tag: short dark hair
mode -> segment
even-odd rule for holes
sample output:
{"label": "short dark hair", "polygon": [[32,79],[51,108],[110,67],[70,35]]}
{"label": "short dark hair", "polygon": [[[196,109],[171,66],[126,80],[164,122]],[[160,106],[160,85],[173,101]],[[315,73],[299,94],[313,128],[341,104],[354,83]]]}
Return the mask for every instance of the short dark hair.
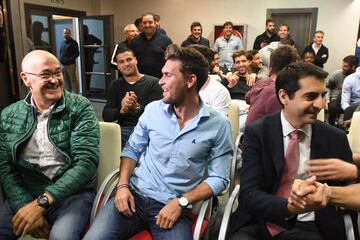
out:
{"label": "short dark hair", "polygon": [[229,25],[233,28],[234,26],[232,22],[231,21],[227,21],[223,24],[223,28],[224,28]]}
{"label": "short dark hair", "polygon": [[297,58],[297,52],[295,48],[291,46],[285,45],[281,46],[273,51],[270,56],[271,75],[272,74],[276,74],[280,72],[285,66],[291,63],[296,62]]}
{"label": "short dark hair", "polygon": [[358,64],[358,60],[356,56],[352,55],[350,55],[346,56],[343,60],[343,62],[347,63],[351,66],[349,67],[354,67],[355,65],[355,68]]}
{"label": "short dark hair", "polygon": [[159,22],[160,20],[160,15],[156,14],[152,15],[154,16],[154,21],[155,21]]}
{"label": "short dark hair", "polygon": [[257,50],[249,50],[246,52],[246,56],[248,60],[252,61],[254,56],[260,52]]}
{"label": "short dark hair", "polygon": [[147,13],[143,13],[140,18],[141,19],[141,23],[142,21],[144,16],[148,16],[148,15],[152,16],[154,21],[155,21],[155,14],[151,12],[145,12]]}
{"label": "short dark hair", "polygon": [[192,74],[196,75],[197,79],[196,84],[196,89],[198,93],[208,78],[209,66],[208,60],[197,50],[191,46],[187,47],[180,47],[175,44],[170,44],[167,48],[165,52],[165,60],[180,60],[181,64],[180,72],[186,77],[190,76]]}
{"label": "short dark hair", "polygon": [[267,19],[266,20],[266,25],[271,22],[275,23],[273,19],[271,17]]}
{"label": "short dark hair", "polygon": [[190,29],[191,31],[194,27],[198,27],[199,26],[202,30],[202,24],[201,26],[200,22],[195,21],[191,24]]}
{"label": "short dark hair", "polygon": [[280,40],[280,44],[283,45],[295,46],[295,43],[293,39],[288,36],[289,37],[284,38]]}
{"label": "short dark hair", "polygon": [[208,47],[198,44],[192,44],[188,47],[191,47],[195,49],[201,53],[208,61],[209,65],[213,61],[215,53],[213,50]]}
{"label": "short dark hair", "polygon": [[247,55],[245,50],[244,49],[240,49],[240,50],[235,51],[232,55],[233,62],[235,62],[235,58],[239,57],[243,55],[247,58]]}
{"label": "short dark hair", "polygon": [[325,83],[325,80],[328,75],[323,69],[311,63],[296,62],[288,65],[283,68],[279,73],[275,82],[276,92],[278,100],[280,101],[279,96],[279,89],[283,89],[291,100],[294,96],[296,91],[300,89],[299,80],[306,77],[310,76],[314,77],[320,81]]}
{"label": "short dark hair", "polygon": [[133,50],[130,49],[125,47],[121,48],[120,46],[120,48],[118,47],[115,54],[113,61],[116,62],[117,62],[117,56],[121,53],[129,52],[135,57],[136,57],[135,52],[134,54]]}
{"label": "short dark hair", "polygon": [[134,25],[137,27],[139,27],[141,25],[142,19],[143,18],[138,18],[134,21]]}

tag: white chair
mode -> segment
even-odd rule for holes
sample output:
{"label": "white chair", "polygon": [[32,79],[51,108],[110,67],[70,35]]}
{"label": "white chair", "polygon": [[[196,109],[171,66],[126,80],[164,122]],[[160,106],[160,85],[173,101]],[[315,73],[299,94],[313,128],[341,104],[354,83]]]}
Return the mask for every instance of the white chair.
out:
{"label": "white chair", "polygon": [[351,122],[350,128],[349,129],[348,138],[351,149],[353,153],[360,153],[360,112],[354,112]]}
{"label": "white chair", "polygon": [[218,240],[225,240],[227,236],[226,237],[227,234],[230,222],[230,217],[231,215],[236,209],[238,207],[237,200],[240,190],[240,186],[241,185],[237,184],[231,194],[229,198],[225,207],[224,213],[222,219],[219,232]]}
{"label": "white chair", "polygon": [[102,200],[104,192],[111,186],[110,182],[116,178],[115,174],[117,174],[120,165],[121,143],[121,131],[120,126],[116,123],[103,122],[99,122],[100,130],[99,158],[99,165],[97,171],[98,179],[97,194],[95,198],[91,213],[90,224],[94,221],[98,206]]}
{"label": "white chair", "polygon": [[318,113],[317,118],[318,120],[324,122],[325,120],[325,112],[324,108]]}
{"label": "white chair", "polygon": [[231,100],[231,101],[228,112],[228,117],[230,121],[232,127],[233,133],[234,142],[236,141],[237,137],[239,134],[239,121],[240,109],[239,102],[235,100]]}

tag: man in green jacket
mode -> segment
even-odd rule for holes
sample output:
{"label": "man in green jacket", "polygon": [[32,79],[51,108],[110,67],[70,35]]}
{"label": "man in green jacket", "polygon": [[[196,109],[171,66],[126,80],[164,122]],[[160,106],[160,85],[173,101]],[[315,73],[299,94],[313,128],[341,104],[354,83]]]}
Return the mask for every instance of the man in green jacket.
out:
{"label": "man in green jacket", "polygon": [[21,77],[25,85],[30,91],[26,98],[11,105],[2,111],[0,126],[0,179],[5,197],[5,203],[0,205],[0,239],[15,239],[19,236],[29,234],[35,237],[54,239],[81,239],[81,233],[89,218],[94,197],[94,189],[96,185],[96,171],[98,164],[99,148],[99,130],[98,121],[90,103],[86,98],[64,91],[63,86],[64,79],[59,61],[51,53],[41,50],[35,50],[26,55],[22,63]]}

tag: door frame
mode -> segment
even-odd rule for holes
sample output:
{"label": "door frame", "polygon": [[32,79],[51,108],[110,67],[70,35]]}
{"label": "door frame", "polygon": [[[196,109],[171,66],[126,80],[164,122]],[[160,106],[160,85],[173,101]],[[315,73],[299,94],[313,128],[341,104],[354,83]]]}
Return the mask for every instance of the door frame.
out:
{"label": "door frame", "polygon": [[273,14],[280,14],[295,15],[293,16],[300,14],[310,14],[311,18],[310,24],[308,27],[307,31],[305,32],[306,36],[306,42],[304,42],[308,45],[310,44],[312,40],[312,36],[316,29],[317,22],[318,8],[286,8],[276,9],[271,8],[267,9],[267,18],[271,18]]}

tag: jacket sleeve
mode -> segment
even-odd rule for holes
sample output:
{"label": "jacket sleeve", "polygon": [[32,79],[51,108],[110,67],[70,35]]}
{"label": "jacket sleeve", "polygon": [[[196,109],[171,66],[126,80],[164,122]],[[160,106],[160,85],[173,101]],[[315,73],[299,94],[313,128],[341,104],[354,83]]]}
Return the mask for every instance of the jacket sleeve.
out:
{"label": "jacket sleeve", "polygon": [[123,96],[120,96],[120,94],[118,86],[117,87],[118,80],[114,80],[111,84],[109,88],[106,105],[105,105],[102,113],[102,117],[104,121],[109,122],[117,121],[119,119],[120,115],[121,101]]}
{"label": "jacket sleeve", "polygon": [[99,161],[99,124],[91,104],[88,100],[84,100],[86,103],[77,103],[77,111],[72,124],[72,131],[70,139],[70,143],[71,147],[70,151],[72,164],[61,177],[57,179],[55,183],[47,187],[45,190],[53,196],[55,201],[61,201],[72,195],[76,194],[85,185],[96,179],[96,172]]}
{"label": "jacket sleeve", "polygon": [[263,148],[259,133],[260,129],[256,132],[255,128],[259,125],[249,125],[245,128],[244,143],[243,162],[240,179],[241,185],[239,200],[241,211],[245,212],[262,220],[271,222],[286,228],[290,228],[289,222],[286,218],[287,208],[287,199],[274,195],[276,194],[269,193],[264,190],[265,182],[265,171],[273,171],[270,169],[263,169],[262,163],[267,157],[266,161],[271,161],[270,156],[264,156],[268,154],[263,152]]}
{"label": "jacket sleeve", "polygon": [[6,136],[3,126],[6,116],[5,115],[1,118],[0,129],[0,181],[6,198],[10,206],[14,213],[19,209],[25,205],[33,200],[32,196],[25,186],[21,172],[17,170],[16,166],[13,163],[11,156],[11,150],[9,145],[6,141]]}

